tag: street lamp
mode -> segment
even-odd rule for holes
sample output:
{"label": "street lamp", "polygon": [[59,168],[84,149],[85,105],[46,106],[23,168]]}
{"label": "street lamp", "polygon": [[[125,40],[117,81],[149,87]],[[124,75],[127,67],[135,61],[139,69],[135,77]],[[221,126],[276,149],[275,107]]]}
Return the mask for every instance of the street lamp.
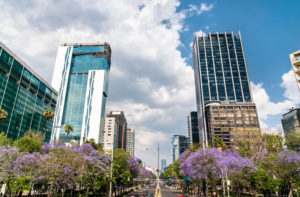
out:
{"label": "street lamp", "polygon": [[112,147],[111,159],[111,163],[110,174],[110,180],[111,178],[110,182],[109,197],[112,197],[112,183],[113,169],[113,153],[114,151]]}

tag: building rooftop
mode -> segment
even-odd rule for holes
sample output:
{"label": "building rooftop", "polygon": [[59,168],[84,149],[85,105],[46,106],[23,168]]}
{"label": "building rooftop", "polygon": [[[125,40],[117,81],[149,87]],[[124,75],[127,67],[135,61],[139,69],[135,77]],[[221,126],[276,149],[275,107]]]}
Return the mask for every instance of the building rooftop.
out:
{"label": "building rooftop", "polygon": [[105,42],[97,42],[93,43],[62,43],[61,46],[110,46],[109,43]]}
{"label": "building rooftop", "polygon": [[5,45],[0,40],[0,47],[2,48],[10,55],[15,59],[23,66],[34,75],[49,88],[55,93],[58,94],[56,90],[49,84],[38,74],[30,67],[20,58],[14,53]]}

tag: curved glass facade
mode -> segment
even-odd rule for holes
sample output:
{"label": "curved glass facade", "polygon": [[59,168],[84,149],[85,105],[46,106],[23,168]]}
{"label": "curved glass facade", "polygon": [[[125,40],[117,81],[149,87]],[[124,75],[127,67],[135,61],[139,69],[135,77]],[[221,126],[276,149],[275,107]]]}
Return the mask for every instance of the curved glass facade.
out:
{"label": "curved glass facade", "polygon": [[[73,140],[81,143],[86,140],[93,138],[97,143],[101,142],[102,135],[101,134],[104,124],[105,107],[108,88],[108,76],[110,68],[110,48],[108,44],[101,45],[96,43],[94,44],[69,44],[60,46],[58,52],[55,73],[52,82],[54,87],[59,88],[59,96],[54,123],[54,127],[52,135],[53,140],[61,140],[68,141]],[[73,131],[67,136],[63,126],[70,124],[73,126]]]}

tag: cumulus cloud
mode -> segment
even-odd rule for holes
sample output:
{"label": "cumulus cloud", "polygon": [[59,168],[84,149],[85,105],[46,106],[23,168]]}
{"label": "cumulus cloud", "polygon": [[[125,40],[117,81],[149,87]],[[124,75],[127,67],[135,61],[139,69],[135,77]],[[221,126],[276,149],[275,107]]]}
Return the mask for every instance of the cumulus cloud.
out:
{"label": "cumulus cloud", "polygon": [[282,81],[280,87],[284,88],[284,100],[277,102],[273,102],[266,91],[263,87],[263,83],[259,83],[255,84],[256,83],[251,82],[251,86],[253,95],[253,99],[256,104],[262,130],[263,133],[278,133],[278,134],[282,133],[282,128],[280,123],[274,127],[270,127],[265,123],[270,117],[283,114],[287,112],[290,108],[295,107],[300,103],[300,94],[296,83],[294,74],[292,69],[290,71],[282,75]]}
{"label": "cumulus cloud", "polygon": [[[163,1],[157,0],[130,0],[126,1],[112,0],[71,0],[59,1],[51,0],[46,2],[34,0],[22,1],[12,0],[10,1],[0,1],[1,10],[0,15],[0,40],[18,55],[44,78],[50,83],[51,79],[58,45],[67,42],[109,42],[112,49],[112,62],[110,74],[109,96],[107,103],[107,110],[123,110],[127,116],[128,126],[136,128],[137,146],[141,147],[146,143],[151,144],[162,143],[163,150],[162,154],[170,161],[170,143],[169,138],[174,134],[187,134],[186,117],[190,111],[196,109],[193,76],[193,70],[185,62],[177,48],[181,45],[180,34],[184,29],[184,20],[190,13],[199,14],[213,9],[213,4],[202,4],[196,7],[190,6],[190,10],[176,11],[180,4],[178,0],[167,0]],[[137,156],[153,165],[153,160],[149,151],[145,152],[142,148],[137,150]]]}

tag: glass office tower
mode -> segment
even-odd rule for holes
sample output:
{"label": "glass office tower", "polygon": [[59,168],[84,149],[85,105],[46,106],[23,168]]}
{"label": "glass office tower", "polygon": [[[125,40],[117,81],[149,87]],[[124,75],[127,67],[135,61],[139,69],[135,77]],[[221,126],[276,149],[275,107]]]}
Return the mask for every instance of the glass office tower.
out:
{"label": "glass office tower", "polygon": [[194,144],[198,144],[199,142],[199,137],[198,122],[198,118],[197,113],[196,111],[192,111],[191,113],[190,111],[188,118],[187,116],[188,126],[188,135],[190,140],[190,144],[192,145]]}
{"label": "glass office tower", "polygon": [[[96,143],[102,143],[102,133],[104,126],[106,100],[108,93],[108,88],[111,53],[110,47],[108,43],[75,43],[73,44],[62,44],[58,49],[54,73],[52,81],[52,86],[58,90],[58,98],[52,133],[51,140],[56,140],[61,139],[68,142],[72,140],[82,144],[85,140],[94,139]],[[64,128],[66,124],[71,124],[73,127],[73,131],[67,136]]]}
{"label": "glass office tower", "polygon": [[220,33],[204,35],[200,37],[196,36],[194,41],[193,48],[194,67],[196,94],[198,117],[198,127],[200,134],[200,140],[204,146],[208,146],[208,142],[207,127],[205,117],[205,108],[207,102],[216,101],[230,101],[238,103],[240,102],[245,103],[245,102],[252,103],[252,99],[244,54],[240,31],[237,35],[230,33]]}
{"label": "glass office tower", "polygon": [[181,135],[173,135],[172,140],[172,156],[173,162],[179,159],[179,157],[187,148],[188,150],[189,142],[189,138],[185,136]]}
{"label": "glass office tower", "polygon": [[42,132],[45,136],[45,141],[49,143],[50,139],[52,126],[52,120],[47,122],[42,113],[49,109],[54,111],[57,97],[57,92],[44,80],[1,42],[0,43],[0,105],[8,114],[7,119],[0,126],[0,132],[4,132],[7,137],[17,140],[24,135],[24,133],[30,130]]}

